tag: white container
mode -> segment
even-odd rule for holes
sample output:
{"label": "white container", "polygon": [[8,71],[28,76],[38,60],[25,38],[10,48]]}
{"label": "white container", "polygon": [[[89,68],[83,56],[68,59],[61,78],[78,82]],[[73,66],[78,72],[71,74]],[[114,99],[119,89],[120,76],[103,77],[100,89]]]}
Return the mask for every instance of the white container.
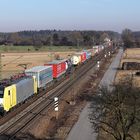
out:
{"label": "white container", "polygon": [[97,45],[95,46],[93,46],[93,51],[94,49],[95,54],[98,53],[99,53],[99,46]]}
{"label": "white container", "polygon": [[76,54],[71,57],[71,61],[72,65],[76,65],[80,64],[81,60],[81,55],[80,54]]}

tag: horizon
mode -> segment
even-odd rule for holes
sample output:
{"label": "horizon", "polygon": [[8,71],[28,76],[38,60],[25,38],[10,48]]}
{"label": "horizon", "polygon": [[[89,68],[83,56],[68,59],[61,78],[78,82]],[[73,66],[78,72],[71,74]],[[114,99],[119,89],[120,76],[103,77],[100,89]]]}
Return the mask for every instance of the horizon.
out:
{"label": "horizon", "polygon": [[[88,31],[86,32],[90,31],[101,32],[114,32],[120,34],[122,34],[122,32],[118,32],[113,30],[67,30],[53,29],[43,29],[39,30],[25,30],[17,31],[7,32],[9,31],[5,32],[0,32],[1,33],[12,33],[25,32],[31,32],[29,31],[33,32],[46,31],[59,31],[57,32],[62,31],[62,32],[65,31],[63,32],[67,31],[69,32],[78,31],[82,32],[86,31],[84,32]],[[140,30],[132,30],[128,28],[126,28],[123,30],[127,29],[131,30],[133,32],[140,32]]]}
{"label": "horizon", "polygon": [[140,31],[140,19],[138,18],[140,14],[139,5],[140,5],[140,1],[136,0],[116,0],[118,1],[110,0],[73,0],[69,1],[61,0],[47,0],[29,0],[31,1],[23,0],[11,0],[13,1],[5,0],[0,0],[1,4],[0,14],[1,20],[0,28],[0,32],[4,32],[7,33],[11,32],[30,31],[50,30],[73,31],[73,30],[80,31],[112,31],[116,32],[121,33],[123,29],[127,28],[133,31]]}

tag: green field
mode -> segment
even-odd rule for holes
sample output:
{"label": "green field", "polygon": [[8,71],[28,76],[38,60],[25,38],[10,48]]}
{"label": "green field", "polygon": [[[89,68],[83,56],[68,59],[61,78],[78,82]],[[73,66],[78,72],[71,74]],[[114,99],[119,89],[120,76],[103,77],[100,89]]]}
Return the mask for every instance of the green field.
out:
{"label": "green field", "polygon": [[57,52],[60,51],[62,52],[67,51],[78,51],[83,49],[85,47],[81,46],[77,47],[78,46],[43,46],[37,50],[34,50],[36,49],[32,46],[0,46],[0,52],[36,52],[51,51]]}

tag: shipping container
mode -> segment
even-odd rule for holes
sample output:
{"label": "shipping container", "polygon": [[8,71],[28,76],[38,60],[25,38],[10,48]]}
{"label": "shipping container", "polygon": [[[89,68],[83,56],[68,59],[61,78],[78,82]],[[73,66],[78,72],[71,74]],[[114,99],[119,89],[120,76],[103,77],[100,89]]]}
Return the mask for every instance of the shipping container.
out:
{"label": "shipping container", "polygon": [[71,57],[71,61],[72,65],[77,65],[81,63],[81,55],[79,53],[78,55],[74,55]]}
{"label": "shipping container", "polygon": [[94,57],[95,53],[94,49],[89,49],[89,50],[91,54],[92,57],[93,55]]}
{"label": "shipping container", "polygon": [[43,65],[47,66],[52,66],[53,72],[53,78],[58,78],[59,77],[66,72],[66,60],[54,60],[54,61],[46,63],[46,64]]}
{"label": "shipping container", "polygon": [[66,70],[67,70],[69,66],[68,63],[69,59],[62,59],[62,61],[64,61],[66,65]]}
{"label": "shipping container", "polygon": [[84,62],[85,60],[86,62],[86,52],[77,52],[79,53],[75,53],[71,58],[72,63],[73,65],[77,65]]}
{"label": "shipping container", "polygon": [[43,87],[47,86],[45,85],[47,84],[53,80],[53,70],[52,66],[36,66],[30,69],[25,70],[25,74],[29,76],[29,75],[32,76],[36,76],[37,82],[37,86],[38,88]]}
{"label": "shipping container", "polygon": [[23,101],[24,101],[34,94],[34,82],[33,78],[28,78],[24,79],[20,81],[16,84],[16,96],[17,104],[22,102]]}
{"label": "shipping container", "polygon": [[86,52],[80,52],[76,54],[80,54],[81,56],[81,62],[87,61],[86,60]]}
{"label": "shipping container", "polygon": [[90,50],[84,50],[83,52],[87,53],[86,54],[86,59],[90,59],[91,58],[91,54]]}
{"label": "shipping container", "polygon": [[97,45],[95,46],[93,46],[93,51],[94,49],[95,54],[99,53],[99,46]]}

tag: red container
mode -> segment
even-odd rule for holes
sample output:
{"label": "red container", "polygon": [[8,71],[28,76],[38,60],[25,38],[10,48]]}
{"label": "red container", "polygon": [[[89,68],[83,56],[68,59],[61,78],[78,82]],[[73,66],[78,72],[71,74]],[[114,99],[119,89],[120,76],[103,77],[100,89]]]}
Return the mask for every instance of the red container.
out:
{"label": "red container", "polygon": [[78,52],[80,53],[76,53],[76,55],[80,55],[81,57],[81,62],[87,61],[86,60],[86,52]]}
{"label": "red container", "polygon": [[53,78],[58,78],[59,77],[66,72],[66,65],[65,60],[55,60],[46,64],[43,65],[48,66],[52,66],[53,68]]}
{"label": "red container", "polygon": [[81,56],[81,60],[82,62],[86,61],[86,52],[82,52]]}

